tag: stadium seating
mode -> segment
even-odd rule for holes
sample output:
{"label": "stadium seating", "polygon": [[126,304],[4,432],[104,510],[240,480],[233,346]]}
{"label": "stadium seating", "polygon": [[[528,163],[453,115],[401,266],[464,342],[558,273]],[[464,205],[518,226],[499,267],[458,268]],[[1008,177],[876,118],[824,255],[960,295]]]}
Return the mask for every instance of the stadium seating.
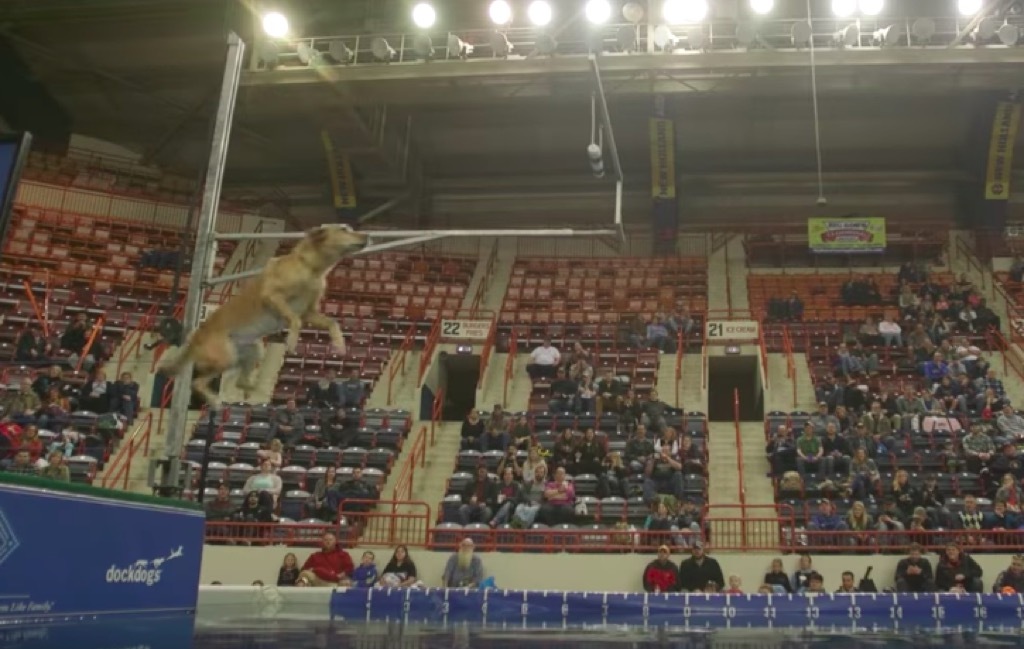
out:
{"label": "stadium seating", "polygon": [[743,242],[748,267],[782,268],[787,267],[833,267],[874,266],[888,264],[897,265],[905,261],[927,262],[940,259],[948,245],[948,225],[904,224],[889,222],[887,226],[885,251],[862,257],[855,255],[825,255],[813,253],[809,248],[806,230],[788,229],[783,226],[774,226],[769,232],[747,233]]}

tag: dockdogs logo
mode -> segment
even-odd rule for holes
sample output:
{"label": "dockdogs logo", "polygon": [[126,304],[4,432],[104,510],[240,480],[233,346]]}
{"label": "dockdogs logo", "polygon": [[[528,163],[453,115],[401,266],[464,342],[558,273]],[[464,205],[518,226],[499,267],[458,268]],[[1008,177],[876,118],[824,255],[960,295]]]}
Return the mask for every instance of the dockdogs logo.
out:
{"label": "dockdogs logo", "polygon": [[149,588],[159,582],[165,563],[183,556],[183,546],[179,546],[176,550],[172,550],[168,556],[155,558],[151,560],[139,559],[129,566],[122,567],[112,564],[106,573],[106,582],[118,584],[143,584]]}

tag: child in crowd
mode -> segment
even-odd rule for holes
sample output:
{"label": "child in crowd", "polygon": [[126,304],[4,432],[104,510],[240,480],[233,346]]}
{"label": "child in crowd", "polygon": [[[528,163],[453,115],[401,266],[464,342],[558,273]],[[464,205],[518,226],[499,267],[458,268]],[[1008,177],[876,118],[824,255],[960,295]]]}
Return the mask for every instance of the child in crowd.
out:
{"label": "child in crowd", "polygon": [[287,553],[284,557],[282,565],[279,569],[279,573],[277,581],[277,586],[294,586],[299,576],[299,570],[295,553]]}
{"label": "child in crowd", "polygon": [[731,575],[728,579],[728,588],[723,591],[726,594],[742,594],[743,592],[741,588],[742,585],[741,580],[737,575]]}
{"label": "child in crowd", "polygon": [[374,553],[368,551],[363,553],[360,565],[356,567],[352,575],[353,586],[358,587],[371,587],[375,585],[378,580],[378,572],[375,563],[375,557]]}

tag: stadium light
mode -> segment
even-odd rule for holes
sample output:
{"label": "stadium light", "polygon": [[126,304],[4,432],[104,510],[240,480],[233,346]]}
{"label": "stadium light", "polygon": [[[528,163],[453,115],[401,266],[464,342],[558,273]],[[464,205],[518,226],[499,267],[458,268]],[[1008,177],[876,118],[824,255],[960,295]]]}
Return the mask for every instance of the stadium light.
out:
{"label": "stadium light", "polygon": [[653,38],[656,47],[664,51],[672,51],[679,39],[671,30],[667,25],[659,25],[655,30]]}
{"label": "stadium light", "polygon": [[707,15],[709,9],[707,0],[665,0],[662,9],[663,19],[669,24],[681,24],[696,23],[702,21]]}
{"label": "stadium light", "polygon": [[588,0],[585,6],[584,12],[588,21],[593,24],[602,24],[608,21],[611,15],[612,9],[611,5],[608,0]]}
{"label": "stadium light", "polygon": [[832,0],[831,6],[834,15],[839,18],[848,18],[853,14],[857,6],[856,0]]}
{"label": "stadium light", "polygon": [[622,14],[624,19],[633,24],[638,24],[644,19],[644,8],[641,4],[631,1],[625,4],[622,9]]}
{"label": "stadium light", "polygon": [[467,43],[454,34],[449,34],[447,41],[447,48],[449,56],[462,59],[466,59],[474,50],[474,46]]}
{"label": "stadium light", "polygon": [[392,47],[390,45],[386,39],[382,37],[374,37],[371,42],[371,52],[378,61],[389,62],[395,58],[396,54],[396,50]]}
{"label": "stadium light", "polygon": [[749,3],[750,9],[756,14],[761,15],[765,15],[771,12],[774,7],[774,0],[750,0]]}
{"label": "stadium light", "polygon": [[431,60],[434,56],[434,46],[432,40],[428,34],[417,34],[413,39],[413,49],[425,60]]}
{"label": "stadium light", "polygon": [[528,17],[532,24],[536,26],[541,27],[548,25],[552,18],[552,9],[550,4],[544,0],[535,0],[528,6],[527,13]]}
{"label": "stadium light", "polygon": [[882,11],[884,7],[884,0],[859,0],[858,4],[860,11],[864,16],[873,17],[879,15]]}
{"label": "stadium light", "polygon": [[488,13],[492,23],[499,25],[505,25],[512,21],[512,8],[506,0],[495,0],[490,4]]}
{"label": "stadium light", "polygon": [[791,29],[791,41],[794,47],[801,48],[809,45],[812,39],[812,30],[809,23],[801,21],[794,23]]}
{"label": "stadium light", "polygon": [[289,20],[282,14],[276,11],[265,14],[262,19],[262,26],[266,35],[272,38],[284,38],[289,32]]}
{"label": "stadium light", "polygon": [[412,19],[415,25],[421,29],[429,29],[434,26],[436,19],[436,12],[433,6],[425,2],[421,2],[414,6],[412,12]]}
{"label": "stadium light", "polygon": [[958,0],[957,4],[959,13],[963,16],[968,17],[973,16],[979,12],[983,4],[983,0]]}
{"label": "stadium light", "polygon": [[1002,44],[1008,47],[1014,46],[1020,41],[1021,31],[1015,24],[1005,23],[997,29],[997,36]]}
{"label": "stadium light", "polygon": [[858,45],[860,37],[860,30],[856,24],[851,24],[837,31],[833,36],[833,42],[835,46],[841,49]]}

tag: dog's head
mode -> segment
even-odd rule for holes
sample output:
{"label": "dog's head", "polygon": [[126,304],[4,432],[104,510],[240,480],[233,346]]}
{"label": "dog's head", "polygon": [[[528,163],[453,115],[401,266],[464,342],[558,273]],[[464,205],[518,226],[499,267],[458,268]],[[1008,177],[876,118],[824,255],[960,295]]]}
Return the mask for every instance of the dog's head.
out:
{"label": "dog's head", "polygon": [[331,224],[317,227],[307,231],[306,237],[301,243],[311,251],[326,258],[337,258],[361,250],[367,246],[369,239],[368,233],[354,231],[349,226]]}

